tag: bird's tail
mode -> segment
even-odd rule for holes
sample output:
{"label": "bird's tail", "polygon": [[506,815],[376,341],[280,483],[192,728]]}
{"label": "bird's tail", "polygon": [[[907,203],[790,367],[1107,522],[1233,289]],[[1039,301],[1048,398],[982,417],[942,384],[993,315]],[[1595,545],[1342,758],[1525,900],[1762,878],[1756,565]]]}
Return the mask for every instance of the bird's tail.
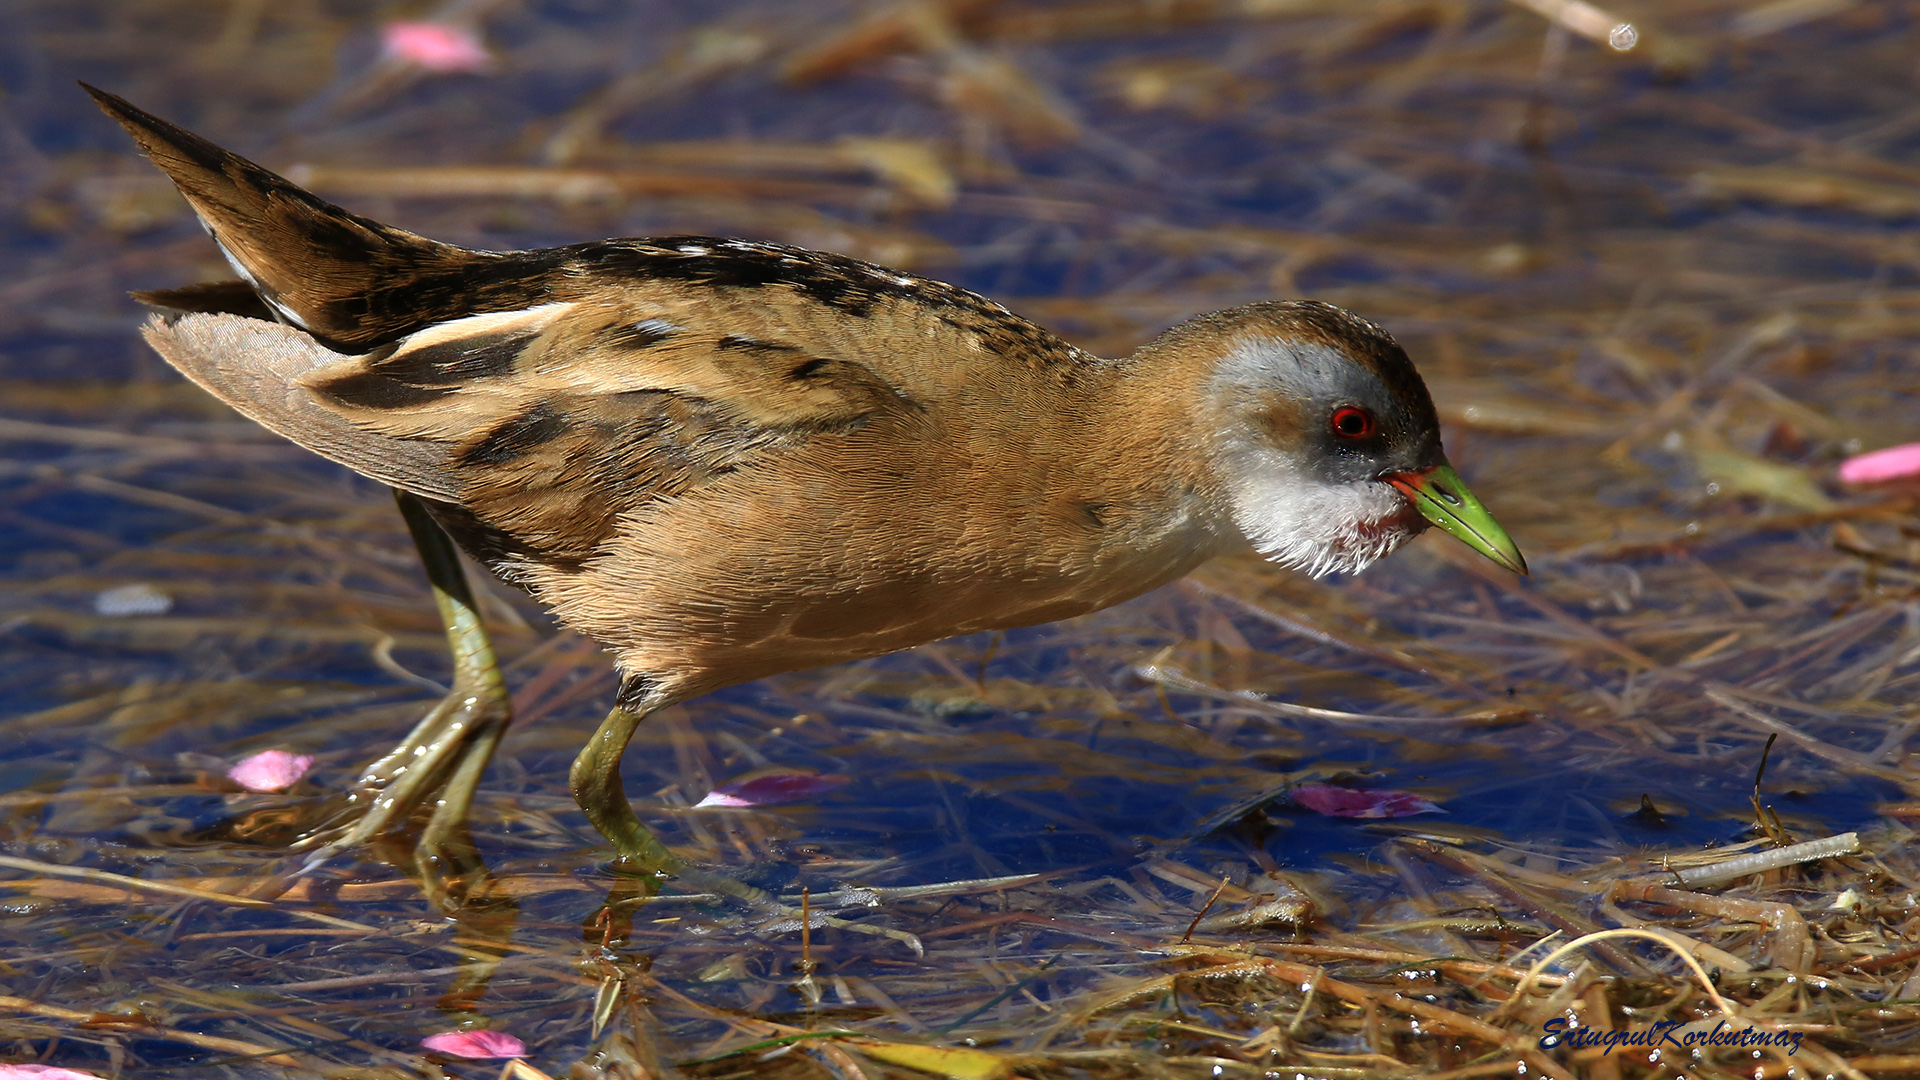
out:
{"label": "bird's tail", "polygon": [[[329,347],[356,353],[398,339],[448,314],[472,313],[471,281],[487,277],[481,264],[503,260],[502,256],[437,242],[351,213],[320,198],[276,174],[110,94],[81,83],[105,112],[119,122],[171,179],[252,291],[278,318],[310,333]],[[245,298],[236,284],[199,286],[142,295],[149,303],[186,310],[219,310],[245,314]]]}

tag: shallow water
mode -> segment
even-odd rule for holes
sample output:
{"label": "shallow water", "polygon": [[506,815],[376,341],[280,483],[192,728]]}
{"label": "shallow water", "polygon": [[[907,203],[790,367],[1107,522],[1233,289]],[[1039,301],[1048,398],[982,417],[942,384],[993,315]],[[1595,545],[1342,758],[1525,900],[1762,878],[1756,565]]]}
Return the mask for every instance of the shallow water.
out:
{"label": "shallow water", "polygon": [[[1579,866],[1748,839],[1755,768],[1776,733],[1762,793],[1796,838],[1894,827],[1882,806],[1907,797],[1920,671],[1920,525],[1910,495],[1839,488],[1834,463],[1920,430],[1916,25],[1893,4],[1622,4],[1641,40],[1623,53],[1498,2],[949,3],[920,6],[467,2],[445,10],[480,27],[495,56],[487,72],[435,76],[379,57],[390,5],[23,1],[0,8],[0,854],[24,861],[0,872],[0,994],[41,1007],[0,1015],[0,1055],[127,1075],[432,1075],[420,1037],[475,1022],[523,1037],[539,1069],[661,1070],[778,1035],[767,1021],[989,1047],[1035,1056],[1025,1073],[1257,1070],[1296,1062],[1240,1047],[1266,1014],[1087,1007],[1156,973],[1222,877],[1226,914],[1290,889],[1313,897],[1304,926],[1208,924],[1194,940],[1324,940],[1448,905],[1460,872],[1408,863],[1418,835],[1530,867]],[[492,881],[450,915],[393,866],[369,857],[263,908],[61,876],[61,866],[203,885],[276,866],[288,823],[406,731],[448,672],[431,602],[385,491],[261,432],[185,384],[139,343],[129,290],[226,275],[181,203],[71,82],[78,77],[124,95],[372,216],[455,242],[502,249],[625,234],[720,233],[830,248],[974,287],[1103,354],[1120,354],[1186,315],[1280,295],[1334,300],[1388,326],[1429,376],[1453,461],[1526,551],[1534,576],[1518,583],[1436,534],[1356,578],[1314,583],[1241,556],[1096,616],[737,687],[651,719],[625,763],[639,812],[687,859],[786,893],[918,888],[848,914],[921,937],[928,951],[837,929],[810,934],[820,1004],[795,995],[803,943],[724,906],[662,899],[602,949],[607,854],[566,795],[566,767],[613,693],[605,658],[500,584],[484,586],[519,717],[482,789],[473,831]],[[1296,782],[1414,790],[1447,814],[1369,824],[1272,802]],[[846,775],[851,782],[801,805],[692,811],[715,784],[769,766]],[[316,755],[315,772],[288,798],[231,792],[225,765],[266,747]],[[696,1075],[849,1074],[829,1052],[683,1065]],[[164,613],[101,614],[102,595],[131,585]],[[596,989],[618,1006],[595,1036]],[[1288,704],[1356,715],[1305,719]]]}

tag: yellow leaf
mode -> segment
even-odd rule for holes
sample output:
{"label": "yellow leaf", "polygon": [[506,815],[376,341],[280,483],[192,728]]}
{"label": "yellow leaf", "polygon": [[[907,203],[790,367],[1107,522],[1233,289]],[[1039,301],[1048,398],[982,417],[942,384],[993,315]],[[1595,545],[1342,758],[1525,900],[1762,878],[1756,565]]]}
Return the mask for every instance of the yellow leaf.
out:
{"label": "yellow leaf", "polygon": [[997,1080],[1010,1074],[1012,1063],[999,1055],[976,1049],[905,1044],[860,1039],[845,1040],[845,1044],[876,1060],[958,1080]]}
{"label": "yellow leaf", "polygon": [[957,196],[958,183],[934,148],[923,142],[897,139],[844,137],[838,142],[841,147],[886,181],[925,205],[941,208],[951,205]]}
{"label": "yellow leaf", "polygon": [[1702,449],[1695,452],[1697,464],[1703,474],[1727,493],[1755,496],[1811,512],[1821,512],[1832,509],[1834,504],[1821,490],[1805,470],[1794,466],[1768,461],[1732,451],[1719,449]]}

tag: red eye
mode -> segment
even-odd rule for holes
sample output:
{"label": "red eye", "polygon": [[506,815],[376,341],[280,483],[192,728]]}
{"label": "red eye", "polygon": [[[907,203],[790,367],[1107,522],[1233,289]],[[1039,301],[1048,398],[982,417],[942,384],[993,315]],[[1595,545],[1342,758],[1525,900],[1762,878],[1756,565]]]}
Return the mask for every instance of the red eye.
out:
{"label": "red eye", "polygon": [[1367,410],[1352,406],[1346,406],[1335,410],[1330,419],[1330,429],[1335,436],[1345,439],[1363,439],[1372,436],[1375,431],[1375,420]]}

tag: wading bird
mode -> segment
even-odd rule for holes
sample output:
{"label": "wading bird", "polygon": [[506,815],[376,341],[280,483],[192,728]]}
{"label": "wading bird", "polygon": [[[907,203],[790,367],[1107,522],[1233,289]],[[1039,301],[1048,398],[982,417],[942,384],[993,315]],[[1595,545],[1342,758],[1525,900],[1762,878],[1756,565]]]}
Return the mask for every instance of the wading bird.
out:
{"label": "wading bird", "polygon": [[612,710],[573,765],[570,785],[584,813],[626,859],[659,866],[668,857],[625,799],[618,763],[638,722],[667,704],[775,673],[876,655],[959,634],[1048,622],[1102,609],[1182,576],[1209,556],[1251,545],[1275,562],[1313,574],[1360,571],[1432,522],[1513,572],[1526,572],[1518,549],[1447,463],[1426,386],[1386,331],[1336,307],[1311,301],[1265,302],[1193,318],[1122,359],[1096,358],[974,292],[850,258],[769,243],[705,237],[616,239],[524,252],[468,251],[358,216],[110,94],[88,89],[179,188],[240,279],[135,295],[158,308],[146,340],[186,376],[267,429],[394,488],[442,610],[457,670],[451,694],[356,786],[364,811],[324,852],[366,842],[434,803],[421,843],[430,849],[460,826],[509,713],[508,697],[452,545],[613,651],[622,682]]}

